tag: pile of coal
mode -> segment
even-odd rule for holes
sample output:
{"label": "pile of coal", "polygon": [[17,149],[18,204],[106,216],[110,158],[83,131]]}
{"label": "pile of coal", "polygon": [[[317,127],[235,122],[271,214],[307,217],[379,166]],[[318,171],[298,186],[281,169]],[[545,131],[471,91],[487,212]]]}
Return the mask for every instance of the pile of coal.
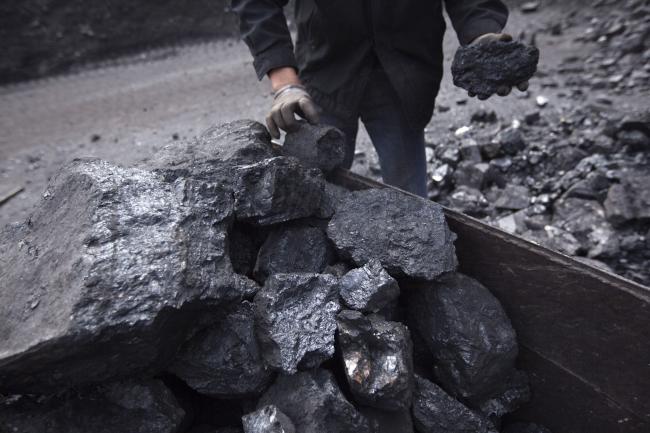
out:
{"label": "pile of coal", "polygon": [[[470,121],[471,129],[463,134],[453,135],[438,145],[429,163],[429,194],[432,199],[498,227],[609,271],[618,273],[646,285],[650,285],[650,270],[647,265],[650,255],[650,155],[650,111],[621,113],[612,108],[590,105],[562,113],[540,109],[507,123]],[[465,150],[476,147],[476,152]]]}
{"label": "pile of coal", "polygon": [[[512,117],[500,118],[493,112],[478,110],[462,123],[455,125],[448,138],[432,137],[438,144],[430,149],[430,197],[500,228],[650,287],[650,227],[648,186],[650,182],[650,113],[644,100],[635,101],[650,90],[650,24],[648,4],[642,0],[627,0],[623,2],[597,2],[589,9],[568,1],[566,12],[540,30],[552,43],[564,41],[572,35],[576,46],[558,65],[544,64],[533,82],[537,95],[531,94],[530,108]],[[536,8],[526,5],[527,12],[535,13]],[[546,91],[553,94],[552,100],[544,96]]]}
{"label": "pile of coal", "polygon": [[[290,139],[290,149],[277,149],[261,124],[242,120],[210,129],[196,139],[167,147],[145,166],[127,168],[95,159],[75,160],[60,171],[27,221],[6,227],[0,233],[0,335],[0,430],[21,433],[51,432],[246,433],[329,433],[498,431],[501,417],[529,398],[526,374],[515,370],[516,334],[498,301],[477,281],[456,272],[455,237],[446,224],[440,204],[386,190],[348,191],[326,181],[327,172],[344,163],[342,134],[306,125]],[[304,155],[301,146],[319,145],[316,155]],[[308,158],[306,165],[289,153]]]}
{"label": "pile of coal", "polygon": [[499,89],[505,87],[510,88],[528,81],[535,74],[539,58],[539,50],[532,46],[528,46],[516,41],[491,41],[460,47],[456,52],[451,68],[454,85],[462,88],[482,99],[486,99],[492,95],[496,94]]}

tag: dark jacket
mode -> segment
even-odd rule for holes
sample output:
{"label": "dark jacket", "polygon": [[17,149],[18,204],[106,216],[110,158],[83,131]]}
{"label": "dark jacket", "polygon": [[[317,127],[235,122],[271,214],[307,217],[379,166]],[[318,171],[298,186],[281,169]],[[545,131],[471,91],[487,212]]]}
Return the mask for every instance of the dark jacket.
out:
{"label": "dark jacket", "polygon": [[295,17],[298,32],[295,52],[282,8],[287,4],[287,0],[232,0],[233,9],[239,14],[242,36],[253,54],[256,72],[261,80],[271,69],[286,66],[296,67],[314,100],[326,110],[336,115],[347,116],[354,114],[371,69],[380,63],[400,97],[404,111],[415,127],[424,127],[433,113],[434,101],[440,86],[443,59],[442,44],[445,27],[443,16],[443,1],[461,44],[467,44],[482,34],[502,31],[509,12],[500,0],[296,0]]}

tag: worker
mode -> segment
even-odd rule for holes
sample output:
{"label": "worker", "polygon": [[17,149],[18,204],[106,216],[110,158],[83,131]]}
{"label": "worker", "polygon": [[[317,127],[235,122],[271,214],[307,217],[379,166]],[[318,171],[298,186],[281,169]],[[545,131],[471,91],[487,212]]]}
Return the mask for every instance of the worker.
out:
{"label": "worker", "polygon": [[[507,7],[500,0],[295,0],[295,17],[297,32],[295,51],[283,10],[288,0],[232,0],[232,7],[239,17],[242,36],[254,58],[253,65],[260,80],[267,76],[270,80],[274,97],[266,122],[271,136],[280,139],[280,130],[290,131],[297,126],[296,114],[314,124],[320,122],[337,127],[345,133],[348,147],[346,167],[352,166],[359,119],[363,122],[377,152],[384,182],[426,198],[427,185],[424,129],[432,115],[443,72],[443,38],[446,26],[443,16],[443,2],[461,44],[481,44],[495,40],[511,40],[510,36],[502,32],[508,17]],[[496,93],[505,97],[511,88],[502,88]],[[516,87],[524,91],[528,84],[522,83]]]}

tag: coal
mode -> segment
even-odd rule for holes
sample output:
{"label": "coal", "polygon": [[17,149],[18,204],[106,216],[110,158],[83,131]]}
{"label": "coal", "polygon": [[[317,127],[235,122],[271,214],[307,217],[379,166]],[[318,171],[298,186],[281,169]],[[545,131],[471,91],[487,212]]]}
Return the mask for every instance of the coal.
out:
{"label": "coal", "polygon": [[258,408],[273,404],[292,420],[298,433],[371,433],[369,423],[351,403],[347,401],[329,371],[320,369],[305,372],[300,372],[291,376],[279,376],[276,381],[261,398],[258,404]]}
{"label": "coal", "polygon": [[490,422],[449,395],[439,386],[420,376],[416,375],[412,409],[415,426],[419,433],[464,433],[468,432],[477,433],[491,433],[496,431]]}
{"label": "coal", "polygon": [[318,218],[327,219],[331,218],[334,214],[341,201],[349,192],[348,190],[340,186],[325,181],[322,194],[320,206],[315,216]]}
{"label": "coal", "polygon": [[378,259],[390,274],[425,280],[431,280],[446,272],[454,271],[457,264],[453,243],[456,238],[446,224],[442,207],[432,202],[406,195],[396,191],[372,189],[364,191],[352,192],[341,201],[334,216],[329,223],[327,232],[340,254],[361,267],[372,259]]}
{"label": "coal", "polygon": [[296,433],[296,430],[292,421],[274,405],[268,405],[242,417],[243,424],[245,433]]}
{"label": "coal", "polygon": [[306,166],[320,169],[324,172],[330,172],[338,168],[345,166],[346,161],[351,160],[352,155],[348,155],[348,147],[346,143],[345,135],[339,130],[333,127],[325,125],[312,125],[307,122],[299,122],[299,126],[294,130],[287,133],[281,150],[283,155],[296,157]]}
{"label": "coal", "polygon": [[510,127],[503,130],[496,136],[494,140],[498,142],[500,150],[503,152],[510,155],[514,155],[521,151],[525,149],[526,145],[522,132],[519,128],[514,128]]}
{"label": "coal", "polygon": [[171,144],[160,150],[152,160],[147,163],[146,168],[153,170],[163,175],[167,181],[189,177],[197,179],[220,181],[228,185],[232,184],[233,179],[232,172],[237,166],[254,164],[277,155],[272,146],[270,136],[266,128],[258,122],[250,120],[239,120],[232,122],[216,125],[206,130],[195,139]]}
{"label": "coal", "polygon": [[93,431],[100,433],[146,432],[155,433],[176,433],[182,426],[186,413],[181,409],[172,393],[158,380],[117,382],[49,397],[21,396],[16,401],[0,402],[0,425],[3,431],[15,433],[43,433],[50,432],[85,433]]}
{"label": "coal", "polygon": [[12,392],[41,392],[143,372],[155,373],[163,368],[187,334],[198,325],[201,311],[254,294],[258,288],[253,282],[234,273],[228,256],[227,231],[233,219],[232,195],[218,185],[191,179],[179,180],[173,184],[166,183],[158,175],[139,169],[128,169],[98,160],[75,160],[61,170],[48,187],[41,202],[26,223],[6,227],[0,235],[3,286],[8,289],[0,292],[0,328],[4,330],[0,346],[0,381],[2,389]]}
{"label": "coal", "polygon": [[389,411],[368,407],[361,406],[357,408],[368,421],[371,427],[371,431],[375,433],[414,433],[414,428],[410,409],[395,411]]}
{"label": "coal", "polygon": [[617,184],[612,185],[608,191],[604,205],[607,219],[616,225],[621,225],[635,221],[646,221],[650,220],[650,191],[647,186],[650,185],[650,176],[639,169],[625,174],[621,182]]}
{"label": "coal", "polygon": [[496,208],[514,210],[520,210],[528,207],[530,203],[530,193],[527,187],[520,185],[508,184],[500,193],[499,197],[494,204]]}
{"label": "coal", "polygon": [[385,321],[379,316],[365,317],[361,312],[346,310],[338,315],[338,330],[337,339],[348,384],[356,402],[363,405],[392,411],[410,408],[413,388],[413,373],[412,344],[408,329],[402,323]]}
{"label": "coal", "polygon": [[463,161],[458,166],[453,176],[454,184],[458,187],[466,187],[478,190],[480,190],[487,186],[488,180],[489,164],[483,162]]}
{"label": "coal", "polygon": [[297,225],[286,227],[279,227],[271,232],[259,251],[254,273],[258,280],[263,281],[271,275],[282,273],[320,273],[333,261],[335,253],[323,229],[306,225]]}
{"label": "coal", "polygon": [[336,325],[336,316],[339,311],[337,279],[330,275],[308,274],[277,274],[270,276],[265,285],[257,294],[254,301],[257,325],[257,334],[264,358],[267,364],[280,371],[290,374],[295,373],[298,368],[305,369],[314,368],[333,356]]}
{"label": "coal", "polygon": [[515,331],[497,299],[477,281],[458,272],[443,277],[427,286],[408,291],[408,315],[411,330],[420,337],[435,360],[433,370],[437,379],[453,396],[474,401],[481,401],[509,377],[514,368],[514,362],[518,352]]}
{"label": "coal", "polygon": [[400,290],[397,281],[389,275],[378,260],[372,259],[367,264],[360,268],[354,269],[345,274],[339,281],[340,294],[341,298],[346,306],[352,309],[368,313],[376,313],[393,301],[399,296]]}
{"label": "coal", "polygon": [[240,166],[235,173],[237,180],[235,187],[235,211],[237,219],[249,223],[259,225],[270,225],[312,216],[318,212],[321,202],[324,188],[322,176],[319,170],[314,169],[308,170],[302,167],[297,159],[285,157],[277,157],[264,160],[255,164]]}
{"label": "coal", "polygon": [[513,412],[531,399],[531,393],[529,385],[528,375],[522,371],[513,371],[511,375],[494,391],[492,395],[479,403],[472,404],[472,408],[489,419],[495,421],[507,414]]}
{"label": "coal", "polygon": [[552,433],[550,430],[543,426],[533,423],[523,423],[519,422],[515,423],[509,425],[503,429],[503,433]]}
{"label": "coal", "polygon": [[183,346],[169,370],[197,392],[217,398],[238,398],[249,397],[261,394],[272,379],[272,373],[264,364],[255,335],[254,307],[250,302],[245,301],[219,318],[214,325],[196,334]]}
{"label": "coal", "polygon": [[484,99],[496,93],[499,88],[504,86],[512,87],[529,80],[536,72],[539,55],[537,48],[514,41],[507,42],[501,41],[492,41],[486,43],[482,43],[460,47],[455,54],[452,66],[452,75],[454,84]]}

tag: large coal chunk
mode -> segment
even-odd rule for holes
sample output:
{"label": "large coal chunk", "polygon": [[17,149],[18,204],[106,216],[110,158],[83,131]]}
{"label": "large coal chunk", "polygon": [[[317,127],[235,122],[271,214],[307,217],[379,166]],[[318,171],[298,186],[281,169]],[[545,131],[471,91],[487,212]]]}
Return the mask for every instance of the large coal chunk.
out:
{"label": "large coal chunk", "polygon": [[227,250],[227,231],[233,215],[232,194],[209,182],[181,180],[171,184],[162,181],[158,175],[138,169],[127,169],[97,160],[76,160],[61,170],[48,187],[41,202],[25,224],[7,227],[0,235],[0,276],[4,288],[0,293],[0,383],[3,389],[15,393],[38,392],[145,371],[156,372],[168,362],[190,329],[196,326],[199,309],[207,309],[254,294],[258,287],[253,282],[233,273]]}
{"label": "large coal chunk", "polygon": [[143,432],[158,433],[175,433],[179,431],[186,414],[179,406],[173,395],[159,380],[137,382],[119,382],[54,396],[35,398],[24,396],[15,401],[0,403],[0,431],[16,433],[86,433],[90,432],[105,433]]}
{"label": "large coal chunk", "polygon": [[258,280],[263,281],[270,275],[281,273],[321,273],[333,260],[335,253],[325,233],[321,228],[304,225],[295,225],[297,226],[280,227],[271,232],[259,251],[254,273]]}
{"label": "large coal chunk", "polygon": [[456,236],[449,229],[446,223],[442,207],[432,202],[390,190],[372,189],[350,193],[341,200],[334,216],[329,223],[327,233],[340,253],[361,267],[375,257],[392,275],[405,276],[417,279],[432,280],[444,273],[452,271],[456,268],[457,261],[453,244]]}
{"label": "large coal chunk", "polygon": [[377,312],[399,297],[400,290],[397,281],[387,273],[378,260],[372,259],[367,264],[360,268],[354,269],[345,274],[339,281],[340,294],[345,305],[352,309],[364,312]]}
{"label": "large coal chunk", "polygon": [[237,219],[243,221],[259,225],[269,225],[311,216],[318,213],[322,198],[324,185],[320,171],[313,169],[306,169],[301,166],[297,159],[288,157],[277,157],[264,160],[258,163],[238,167],[235,173],[236,180],[235,189],[235,210]]}
{"label": "large coal chunk", "polygon": [[461,274],[455,273],[446,276],[424,288],[415,288],[408,292],[408,314],[411,328],[424,342],[435,360],[435,373],[438,380],[452,395],[475,401],[480,401],[499,388],[512,372],[518,351],[515,332],[500,303],[485,287],[475,280]]}
{"label": "large coal chunk", "polygon": [[330,172],[337,168],[342,167],[347,159],[346,156],[347,148],[344,134],[339,130],[333,127],[325,125],[312,125],[307,122],[300,122],[298,128],[294,131],[287,132],[282,150],[283,155],[296,157],[306,166],[320,169],[325,172]]}
{"label": "large coal chunk", "polygon": [[273,404],[292,420],[298,433],[369,433],[371,430],[368,422],[351,403],[346,400],[330,372],[322,369],[317,369],[306,372],[301,372],[291,376],[280,376],[261,398],[258,404],[258,408]]}
{"label": "large coal chunk", "polygon": [[418,432],[423,433],[486,433],[495,431],[491,423],[487,420],[471,410],[449,395],[437,385],[421,377],[416,375],[412,409],[414,422]]}
{"label": "large coal chunk", "polygon": [[337,278],[330,275],[306,274],[277,274],[270,277],[263,288],[257,294],[254,301],[256,310],[257,334],[267,364],[290,375],[298,369],[314,368],[333,356],[336,325],[336,315],[339,311]]}
{"label": "large coal chunk", "polygon": [[504,86],[511,87],[524,82],[532,78],[536,71],[539,58],[539,52],[537,48],[531,46],[527,46],[515,41],[506,42],[500,41],[466,46],[458,49],[455,55],[452,65],[452,74],[454,84],[482,98],[487,98],[496,93],[499,88]]}
{"label": "large coal chunk", "polygon": [[340,348],[347,380],[355,400],[361,404],[382,409],[393,410],[408,409],[411,404],[413,385],[413,371],[412,344],[408,329],[402,323],[385,321],[378,316],[365,317],[361,312],[347,310],[340,313],[338,317],[338,334],[337,341]]}
{"label": "large coal chunk", "polygon": [[153,160],[148,162],[147,166],[163,174],[168,181],[183,177],[191,177],[197,179],[220,179],[226,183],[232,183],[231,168],[243,165],[249,165],[276,156],[271,143],[271,138],[266,128],[260,123],[250,120],[240,120],[214,126],[206,130],[197,138],[193,140],[170,144],[157,153]]}
{"label": "large coal chunk", "polygon": [[260,394],[271,381],[272,373],[264,364],[255,336],[254,308],[250,302],[244,302],[224,315],[215,324],[192,337],[183,347],[169,370],[185,382],[197,392],[219,398],[240,398]]}
{"label": "large coal chunk", "polygon": [[269,405],[242,417],[243,424],[245,433],[296,433],[296,431],[292,421],[274,405]]}

